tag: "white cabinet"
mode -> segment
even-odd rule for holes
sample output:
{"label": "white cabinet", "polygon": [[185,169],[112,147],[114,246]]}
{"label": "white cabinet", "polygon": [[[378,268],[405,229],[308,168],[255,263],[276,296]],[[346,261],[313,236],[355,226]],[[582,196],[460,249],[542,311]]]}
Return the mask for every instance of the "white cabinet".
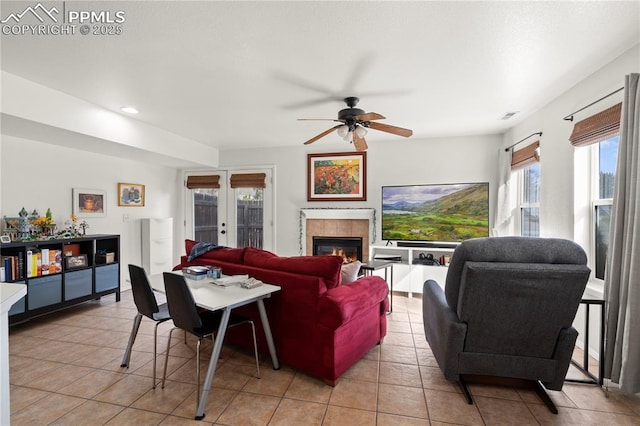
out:
{"label": "white cabinet", "polygon": [[173,260],[173,222],[172,218],[148,218],[141,220],[142,226],[142,266],[146,270],[147,274],[152,275],[170,271],[178,262]]}
{"label": "white cabinet", "polygon": [[[369,259],[393,259],[397,262],[393,266],[393,287],[394,291],[406,292],[410,295],[413,293],[422,293],[423,284],[426,280],[431,279],[437,281],[440,286],[444,288],[448,267],[447,269],[448,262],[454,250],[453,248],[433,247],[435,248],[413,247],[383,246],[374,245],[370,247]],[[420,259],[421,255],[425,257],[430,254],[437,260],[439,260],[444,257],[446,261],[444,265],[436,266],[417,264],[413,263],[415,259]]]}

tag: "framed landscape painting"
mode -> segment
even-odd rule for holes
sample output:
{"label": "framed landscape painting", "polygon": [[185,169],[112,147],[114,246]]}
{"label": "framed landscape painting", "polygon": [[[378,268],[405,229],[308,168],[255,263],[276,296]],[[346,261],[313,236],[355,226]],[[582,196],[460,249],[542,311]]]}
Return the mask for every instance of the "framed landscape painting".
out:
{"label": "framed landscape painting", "polygon": [[366,152],[349,153],[308,154],[307,187],[308,201],[366,201]]}

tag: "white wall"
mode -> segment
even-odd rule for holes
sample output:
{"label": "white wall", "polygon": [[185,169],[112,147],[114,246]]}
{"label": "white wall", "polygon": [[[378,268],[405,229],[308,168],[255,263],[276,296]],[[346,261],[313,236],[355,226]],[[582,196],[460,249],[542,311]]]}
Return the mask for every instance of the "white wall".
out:
{"label": "white wall", "polygon": [[278,254],[289,256],[299,254],[299,234],[300,230],[299,213],[301,208],[335,207],[346,208],[352,207],[376,209],[378,241],[381,234],[380,222],[381,186],[388,185],[441,183],[490,182],[491,210],[495,204],[497,175],[497,156],[502,139],[499,135],[446,138],[419,139],[387,138],[381,133],[371,131],[368,140],[369,148],[367,152],[367,202],[308,202],[306,192],[307,153],[351,152],[353,148],[334,135],[317,142],[310,148],[303,146],[295,147],[220,151],[220,167],[275,165],[275,247]]}
{"label": "white wall", "polygon": [[[179,206],[177,202],[180,185],[179,171],[175,169],[116,157],[76,150],[14,137],[2,135],[0,160],[2,215],[15,216],[23,206],[30,212],[36,209],[43,216],[49,207],[58,226],[62,228],[72,213],[72,188],[76,187],[105,190],[107,200],[106,217],[86,219],[90,226],[86,233],[93,234],[105,233],[121,235],[121,283],[126,289],[128,281],[127,263],[141,264],[141,217],[175,217]],[[145,207],[117,207],[117,182],[145,184]],[[125,214],[129,216],[129,222],[122,221]]]}

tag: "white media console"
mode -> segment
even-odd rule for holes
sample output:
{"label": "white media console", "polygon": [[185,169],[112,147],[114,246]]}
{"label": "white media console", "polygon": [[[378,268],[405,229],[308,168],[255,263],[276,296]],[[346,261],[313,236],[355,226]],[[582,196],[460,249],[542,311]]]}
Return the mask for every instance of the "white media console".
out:
{"label": "white media console", "polygon": [[444,256],[448,258],[452,255],[454,248],[446,247],[422,247],[410,246],[412,247],[384,245],[381,244],[369,246],[369,259],[394,260],[393,271],[393,287],[394,291],[406,292],[410,298],[413,293],[421,294],[424,282],[428,279],[432,279],[438,282],[439,285],[444,288],[448,268],[446,264],[438,266],[419,264],[414,264],[414,259],[419,259],[430,254],[437,260]]}

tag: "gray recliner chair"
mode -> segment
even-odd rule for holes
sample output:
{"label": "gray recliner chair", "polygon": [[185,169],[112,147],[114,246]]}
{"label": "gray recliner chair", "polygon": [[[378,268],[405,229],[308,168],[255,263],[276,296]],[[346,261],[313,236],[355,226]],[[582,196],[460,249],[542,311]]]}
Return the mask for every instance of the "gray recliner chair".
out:
{"label": "gray recliner chair", "polygon": [[561,390],[567,372],[578,333],[572,325],[590,273],[584,250],[573,242],[561,239],[516,237],[474,238],[461,243],[454,252],[448,271],[444,291],[434,280],[426,280],[423,289],[423,315],[425,335],[440,368],[448,380],[458,381],[469,404],[474,403],[465,381],[482,377],[507,378],[530,382],[552,413],[558,412],[544,389]]}

